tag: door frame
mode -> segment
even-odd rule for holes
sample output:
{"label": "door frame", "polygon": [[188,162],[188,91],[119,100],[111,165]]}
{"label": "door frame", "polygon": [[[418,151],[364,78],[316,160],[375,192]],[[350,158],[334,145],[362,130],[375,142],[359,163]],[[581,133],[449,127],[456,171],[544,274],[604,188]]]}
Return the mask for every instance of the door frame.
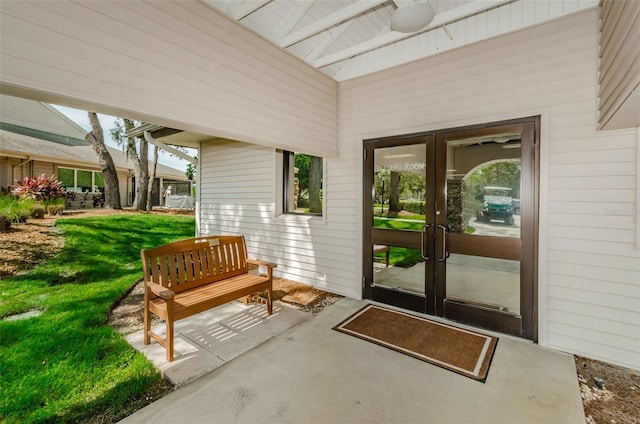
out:
{"label": "door frame", "polygon": [[[438,316],[444,316],[449,319],[467,322],[469,317],[473,319],[473,324],[492,327],[498,331],[538,341],[538,255],[539,231],[540,132],[540,116],[528,117],[473,125],[363,140],[363,174],[362,273],[362,294],[364,299],[372,299],[372,273],[373,253],[370,248],[372,244],[371,224],[368,220],[373,209],[373,199],[371,193],[366,193],[368,185],[364,181],[373,181],[374,168],[365,166],[368,161],[367,151],[376,148],[390,147],[398,144],[425,143],[428,137],[435,137],[436,141],[450,133],[491,133],[493,128],[501,126],[524,125],[523,137],[531,135],[532,139],[522,142],[521,153],[522,162],[521,193],[527,193],[529,208],[521,210],[521,240],[521,306],[520,319],[511,318],[506,313],[501,319],[504,325],[496,325],[496,311],[488,311],[449,301],[439,302],[434,298],[433,313]],[[395,300],[393,294],[389,291],[389,304],[402,307],[417,308],[426,300],[416,296],[413,305],[402,306],[407,301],[399,294]],[[444,159],[445,152],[439,149],[436,157],[429,157],[427,152],[427,164]],[[437,185],[435,190],[445,190],[446,186]],[[446,219],[446,214],[442,214],[440,219]],[[445,290],[442,286],[433,290]],[[524,284],[525,279],[530,283]],[[455,242],[455,236],[451,242]]]}

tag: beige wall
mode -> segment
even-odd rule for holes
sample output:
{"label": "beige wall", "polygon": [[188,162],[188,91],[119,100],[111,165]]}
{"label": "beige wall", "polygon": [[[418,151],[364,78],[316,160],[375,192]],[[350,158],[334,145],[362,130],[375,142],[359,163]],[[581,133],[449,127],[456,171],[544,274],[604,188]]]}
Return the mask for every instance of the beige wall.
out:
{"label": "beige wall", "polygon": [[306,64],[198,1],[135,2],[3,2],[0,11],[0,26],[2,45],[0,52],[1,90],[7,94],[130,118],[200,133],[326,156],[337,156],[337,83]]}
{"label": "beige wall", "polygon": [[601,4],[601,34],[600,43],[599,106],[600,110],[599,127],[608,130],[636,127],[640,127],[640,1],[603,0]]}
{"label": "beige wall", "polygon": [[[351,169],[361,163],[362,139],[541,115],[541,171],[539,261],[539,337],[540,344],[640,369],[640,252],[636,245],[637,149],[635,130],[603,133],[596,132],[597,108],[598,11],[593,9],[535,27],[383,72],[343,83],[340,88],[341,134],[341,159],[330,161],[329,171]],[[361,198],[361,184],[340,185],[341,197],[356,199],[352,204],[358,205]],[[360,170],[353,172],[353,181],[359,181]]]}
{"label": "beige wall", "polygon": [[277,183],[275,150],[237,142],[211,143],[202,145],[200,229],[203,233],[245,233],[252,254],[278,262],[278,274],[352,297],[361,297],[362,183],[362,143],[364,139],[541,115],[541,171],[538,306],[540,344],[640,369],[640,250],[636,249],[635,199],[637,195],[637,144],[635,131],[596,133],[598,15],[595,9],[529,29],[340,84],[340,157],[326,160],[324,194],[326,211],[324,218],[276,216]]}

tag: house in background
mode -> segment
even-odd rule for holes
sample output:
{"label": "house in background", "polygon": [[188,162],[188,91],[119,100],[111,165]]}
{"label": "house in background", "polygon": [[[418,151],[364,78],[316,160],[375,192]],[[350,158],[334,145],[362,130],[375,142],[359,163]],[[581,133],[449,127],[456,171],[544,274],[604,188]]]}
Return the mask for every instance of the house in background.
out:
{"label": "house in background", "polygon": [[[640,370],[640,27],[640,2],[602,0],[429,1],[438,11],[430,26],[409,35],[390,30],[389,19],[406,1],[185,1],[153,2],[3,2],[0,8],[2,37],[0,90],[15,96],[128,117],[155,125],[184,131],[163,141],[198,148],[197,234],[245,234],[250,254],[278,263],[277,275],[358,299],[363,298],[522,337],[545,346]],[[520,212],[510,222],[481,222],[458,211],[475,170],[492,163],[517,163],[521,170],[519,184],[507,187],[519,194]],[[424,202],[424,217],[417,230],[383,227],[386,184],[378,183],[383,173],[422,182],[412,197]],[[296,153],[322,158],[322,212],[313,214],[290,213]],[[376,251],[384,253],[390,248],[392,267],[374,261]],[[397,252],[414,258],[408,267],[393,265]]]}
{"label": "house in background", "polygon": [[[71,208],[93,208],[93,196],[104,190],[104,183],[95,152],[84,138],[86,131],[59,111],[49,104],[6,95],[0,95],[0,187],[7,188],[11,185],[20,183],[24,177],[31,177],[43,174],[54,175],[63,182],[67,190],[78,193],[75,201],[71,202]],[[191,184],[182,171],[158,163],[154,187],[154,207],[163,204],[161,187],[171,185],[173,194],[191,194]],[[108,147],[117,169],[120,187],[121,201],[122,205],[132,205],[135,180],[133,176],[133,164],[123,151]]]}

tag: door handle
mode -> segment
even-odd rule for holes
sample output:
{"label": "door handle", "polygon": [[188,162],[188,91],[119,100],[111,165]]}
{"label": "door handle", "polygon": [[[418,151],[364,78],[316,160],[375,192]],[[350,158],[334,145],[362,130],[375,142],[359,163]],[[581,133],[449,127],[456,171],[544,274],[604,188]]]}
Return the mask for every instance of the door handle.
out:
{"label": "door handle", "polygon": [[426,256],[425,250],[424,247],[424,239],[427,232],[427,229],[433,225],[431,224],[424,224],[421,230],[421,256],[423,260],[427,261],[431,260],[431,257]]}
{"label": "door handle", "polygon": [[442,230],[442,257],[436,260],[439,262],[444,262],[450,255],[450,254],[446,249],[446,235],[449,231],[449,230],[448,226],[441,225],[437,225],[438,228]]}

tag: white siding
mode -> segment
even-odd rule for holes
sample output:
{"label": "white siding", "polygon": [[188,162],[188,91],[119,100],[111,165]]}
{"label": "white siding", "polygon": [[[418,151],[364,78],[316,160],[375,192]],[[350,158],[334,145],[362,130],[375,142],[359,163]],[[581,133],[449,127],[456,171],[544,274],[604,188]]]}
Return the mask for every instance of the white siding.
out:
{"label": "white siding", "polygon": [[330,205],[344,203],[344,201],[334,201],[332,196],[333,178],[329,172],[325,177],[326,185],[325,200],[328,204],[328,218],[284,215],[275,218],[275,172],[276,154],[275,149],[227,140],[217,140],[213,142],[203,142],[200,148],[200,160],[204,165],[200,172],[200,208],[199,219],[201,234],[241,234],[245,235],[250,256],[278,263],[276,275],[306,283],[351,297],[360,297],[360,286],[354,283],[358,279],[359,261],[353,244],[360,237],[352,224],[360,212],[354,206],[345,214]]}
{"label": "white siding", "polygon": [[8,94],[135,119],[190,131],[327,156],[337,155],[337,83],[199,1],[187,0],[178,2],[77,2],[67,1],[45,2],[3,2],[1,9],[0,88]]}
{"label": "white siding", "polygon": [[640,1],[627,1],[603,0],[601,9],[600,70],[599,79],[600,112],[599,127],[607,130],[636,127],[640,127]]}
{"label": "white siding", "polygon": [[[637,175],[637,143],[634,131],[596,133],[597,100],[598,12],[594,9],[551,22],[375,74],[340,84],[340,158],[329,162],[329,189],[332,197],[343,199],[328,215],[329,220],[342,208],[342,220],[357,230],[361,225],[361,152],[363,139],[481,123],[541,114],[541,192],[539,288],[539,341],[544,345],[640,369],[640,251],[635,248]],[[354,287],[359,284],[360,231],[349,243],[355,255],[347,260],[353,261]],[[331,179],[333,174],[339,175],[339,183]]]}

